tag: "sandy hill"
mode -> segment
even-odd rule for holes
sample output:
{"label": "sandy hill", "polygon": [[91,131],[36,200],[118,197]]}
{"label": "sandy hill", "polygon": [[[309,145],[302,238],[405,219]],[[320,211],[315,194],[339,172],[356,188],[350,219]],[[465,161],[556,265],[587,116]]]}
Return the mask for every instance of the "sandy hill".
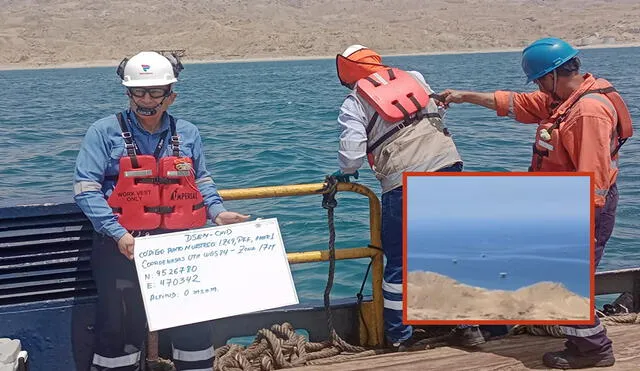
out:
{"label": "sandy hill", "polygon": [[436,320],[466,319],[471,320],[588,320],[590,315],[590,306],[589,299],[580,296],[570,291],[560,283],[554,282],[540,282],[514,291],[492,290],[466,285],[446,276],[432,272],[413,271],[407,273],[407,294],[408,320],[415,320],[431,319]]}
{"label": "sandy hill", "polygon": [[640,43],[640,2],[636,0],[430,0],[183,0],[165,1],[115,0],[73,1],[51,0],[0,0],[0,66],[29,66],[71,64],[112,64],[141,49],[187,49],[187,60],[331,56],[353,43],[360,43],[377,49],[384,54],[418,53],[465,50],[518,48],[538,37],[553,35],[563,37],[579,45],[629,43]]}

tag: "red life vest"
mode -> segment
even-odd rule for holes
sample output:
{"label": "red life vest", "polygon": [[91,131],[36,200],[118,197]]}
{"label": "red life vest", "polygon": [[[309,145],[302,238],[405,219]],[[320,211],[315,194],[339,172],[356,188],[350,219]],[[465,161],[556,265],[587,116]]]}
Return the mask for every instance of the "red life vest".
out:
{"label": "red life vest", "polygon": [[426,117],[436,117],[440,118],[440,114],[422,112],[427,106],[431,98],[437,98],[437,94],[431,94],[408,72],[395,68],[389,68],[384,70],[378,71],[357,82],[357,91],[376,111],[367,126],[367,134],[371,132],[379,116],[386,121],[392,123],[401,122],[375,142],[367,146],[367,156],[369,164],[373,168],[373,151],[390,137],[398,131],[421,120]]}
{"label": "red life vest", "polygon": [[196,228],[205,225],[207,216],[202,195],[196,185],[192,159],[180,156],[178,138],[176,134],[175,119],[169,115],[173,155],[156,160],[164,141],[164,133],[157,147],[155,155],[141,155],[137,153],[137,147],[121,113],[117,114],[128,155],[119,159],[119,173],[115,188],[107,201],[121,225],[128,230],[151,230],[160,228],[171,230]]}

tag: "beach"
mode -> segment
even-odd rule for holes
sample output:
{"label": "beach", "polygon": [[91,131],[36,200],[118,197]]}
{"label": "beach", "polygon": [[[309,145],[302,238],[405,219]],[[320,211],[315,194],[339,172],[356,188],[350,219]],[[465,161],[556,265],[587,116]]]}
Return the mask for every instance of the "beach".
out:
{"label": "beach", "polygon": [[[286,61],[317,60],[335,59],[335,56],[295,56],[251,58],[211,59],[198,59],[186,58],[181,61],[186,66],[192,64],[231,63],[240,63],[263,62]],[[117,67],[121,60],[103,60],[100,61],[52,64],[35,65],[23,64],[0,64],[0,71],[17,70],[52,69],[77,68]],[[393,54],[382,54],[383,58],[391,57],[414,56],[445,55],[488,53],[498,53],[521,52],[521,49],[509,48],[504,49],[453,50],[449,51],[415,53]],[[610,49],[632,47],[640,47],[640,42],[636,43],[616,44],[598,44],[581,47],[580,49]]]}
{"label": "beach", "polygon": [[86,4],[76,1],[49,0],[37,1],[0,0],[0,69],[65,68],[116,66],[122,58],[146,49],[186,49],[184,63],[241,62],[332,58],[350,44],[362,44],[375,49],[384,56],[448,54],[509,51],[518,51],[535,39],[548,36],[562,37],[580,48],[640,46],[640,6],[636,0],[596,1],[560,0],[551,2],[538,0],[437,0],[426,2],[416,0],[336,1],[266,0],[244,1],[221,0],[160,3],[136,0],[97,1]]}
{"label": "beach", "polygon": [[512,291],[500,290],[489,290],[462,284],[449,277],[432,272],[416,271],[407,272],[407,317],[408,321],[421,320],[589,320],[591,308],[589,299],[578,295],[566,289],[562,284],[553,282],[542,282]]}

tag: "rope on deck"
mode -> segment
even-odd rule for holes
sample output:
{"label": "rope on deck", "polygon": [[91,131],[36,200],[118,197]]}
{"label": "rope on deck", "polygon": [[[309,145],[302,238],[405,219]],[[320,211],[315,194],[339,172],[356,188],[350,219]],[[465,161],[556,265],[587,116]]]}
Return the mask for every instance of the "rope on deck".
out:
{"label": "rope on deck", "polygon": [[640,324],[640,313],[627,313],[623,314],[619,314],[607,316],[599,319],[605,325],[610,325],[612,326],[626,324]]}
{"label": "rope on deck", "polygon": [[[275,324],[269,329],[261,329],[253,343],[246,347],[239,345],[225,345],[215,351],[214,371],[241,371],[250,370],[263,371],[309,365],[317,365],[344,362],[356,358],[384,354],[392,351],[388,349],[372,349],[356,352],[350,350],[353,346],[347,344],[349,349],[344,348],[343,343],[335,339],[319,343],[307,341],[303,336],[296,333],[292,325],[286,322],[282,324]],[[418,337],[425,337],[418,341],[411,347],[410,351],[431,349],[447,345],[452,332],[439,336],[429,331],[418,331]]]}
{"label": "rope on deck", "polygon": [[352,346],[345,347],[335,340],[318,343],[307,341],[303,336],[295,333],[293,325],[286,323],[272,325],[270,329],[260,329],[254,342],[247,347],[235,344],[226,345],[216,350],[215,355],[214,370],[219,371],[254,370],[273,370],[314,364],[338,362],[353,358],[378,354],[379,350],[370,350],[356,353],[349,351]]}

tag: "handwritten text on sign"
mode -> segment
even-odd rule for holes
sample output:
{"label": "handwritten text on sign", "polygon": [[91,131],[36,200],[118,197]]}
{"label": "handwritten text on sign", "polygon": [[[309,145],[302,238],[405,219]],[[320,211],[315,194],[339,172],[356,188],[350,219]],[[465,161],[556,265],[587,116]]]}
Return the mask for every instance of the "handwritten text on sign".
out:
{"label": "handwritten text on sign", "polygon": [[299,303],[277,220],[273,218],[229,225],[136,238],[134,259],[140,284],[149,326],[151,331],[285,306]]}

